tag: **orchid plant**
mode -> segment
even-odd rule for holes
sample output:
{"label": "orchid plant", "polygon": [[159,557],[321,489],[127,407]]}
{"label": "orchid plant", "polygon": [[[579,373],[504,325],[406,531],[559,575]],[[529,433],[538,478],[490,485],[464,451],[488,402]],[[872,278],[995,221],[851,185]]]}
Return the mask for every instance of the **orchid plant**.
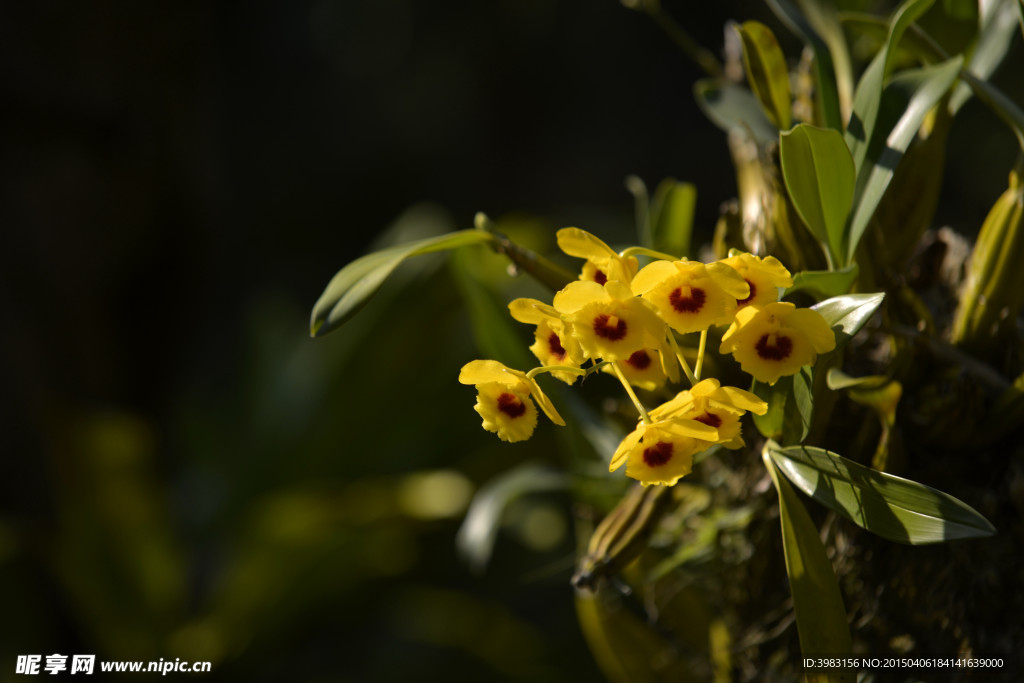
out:
{"label": "orchid plant", "polygon": [[[967,502],[902,476],[906,448],[898,444],[901,399],[913,391],[920,406],[929,395],[928,368],[952,365],[988,379],[988,418],[955,438],[995,441],[1024,415],[1024,379],[1016,321],[1024,304],[1024,270],[1011,266],[1024,234],[1024,194],[1019,167],[982,228],[964,281],[946,287],[953,313],[934,310],[904,275],[925,242],[937,239],[931,223],[942,185],[941,159],[952,119],[973,94],[1013,130],[1024,150],[1024,112],[988,81],[1024,23],[1021,0],[966,3],[977,26],[971,39],[952,46],[929,34],[920,23],[930,10],[931,26],[949,17],[931,0],[906,0],[887,17],[849,13],[807,0],[768,0],[767,4],[805,46],[802,55],[785,55],[770,27],[751,21],[729,27],[737,45],[731,70],[702,49],[652,0],[625,3],[652,15],[710,75],[694,87],[699,105],[726,134],[737,173],[738,201],[725,205],[710,248],[691,244],[695,186],[666,179],[651,197],[638,178],[627,181],[636,202],[638,244],[615,249],[598,236],[576,227],[563,228],[554,236],[563,255],[584,261],[573,271],[512,241],[481,213],[474,228],[396,246],[361,257],[337,272],[312,311],[313,337],[338,328],[360,309],[401,262],[414,255],[485,244],[549,288],[551,299],[514,298],[504,313],[532,328],[534,368],[512,368],[497,360],[468,360],[457,379],[474,387],[482,427],[507,443],[525,441],[537,430],[541,412],[555,425],[592,420],[556,385],[540,386],[552,380],[586,394],[595,374],[614,376],[634,414],[606,413],[600,422],[616,439],[593,442],[610,475],[624,466],[626,477],[637,481],[602,515],[581,547],[574,577],[581,624],[604,670],[615,680],[671,680],[677,670],[654,663],[660,655],[622,634],[632,616],[613,606],[625,587],[646,591],[690,557],[665,520],[688,506],[681,482],[718,449],[757,454],[777,495],[783,550],[803,657],[845,657],[854,651],[847,611],[826,545],[798,490],[839,517],[890,541],[915,545],[991,536],[996,529]],[[835,451],[830,433],[856,433],[837,406],[842,398],[878,416],[880,429],[869,453],[847,458]],[[713,671],[727,678],[729,645],[722,622],[710,619],[707,634]],[[876,45],[858,74],[849,40]],[[956,401],[927,413],[939,431]],[[849,671],[806,671],[808,678],[842,679]],[[655,552],[662,560],[644,574],[641,558]],[[643,608],[647,623],[658,621],[657,609]],[[865,342],[869,337],[886,340],[883,349]],[[648,629],[640,619],[627,628]],[[745,84],[724,74],[741,73]],[[664,639],[654,628],[650,642]]]}

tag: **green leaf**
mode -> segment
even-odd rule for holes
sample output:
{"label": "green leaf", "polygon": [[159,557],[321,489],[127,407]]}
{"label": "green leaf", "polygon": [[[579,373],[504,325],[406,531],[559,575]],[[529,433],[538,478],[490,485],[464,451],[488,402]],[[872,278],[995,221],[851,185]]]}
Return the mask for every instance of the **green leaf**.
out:
{"label": "green leaf", "polygon": [[525,463],[498,476],[480,488],[472,500],[456,537],[456,546],[462,556],[476,572],[482,570],[490,559],[500,529],[502,514],[509,503],[526,494],[548,491],[563,490],[569,486],[568,476],[533,463]]}
{"label": "green leaf", "polygon": [[[768,4],[779,19],[808,45],[814,54],[815,91],[818,109],[825,127],[836,130],[842,130],[843,126],[839,95],[837,87],[837,79],[845,83],[849,81],[849,64],[845,54],[840,57],[842,68],[837,72],[834,67],[831,51],[829,47],[807,19],[813,18],[818,20],[819,25],[824,25],[826,19],[822,13],[814,14],[802,12],[786,0],[768,0]],[[834,39],[833,44],[838,50],[843,48],[841,30],[829,37]],[[817,6],[816,4],[801,2],[801,5],[809,9]]]}
{"label": "green leaf", "polygon": [[707,117],[718,127],[727,132],[738,128],[746,130],[759,143],[765,145],[774,142],[778,136],[778,131],[765,115],[754,95],[747,90],[728,81],[717,79],[701,79],[694,85],[694,93],[698,104]]}
{"label": "green leaf", "polygon": [[494,291],[472,276],[470,266],[473,259],[478,258],[477,249],[463,249],[452,254],[449,263],[456,284],[466,305],[476,346],[483,357],[499,361],[512,368],[527,368],[536,363],[524,342],[527,327],[514,322],[510,316],[507,306],[499,302]]}
{"label": "green leaf", "polygon": [[[765,452],[763,457],[779,496],[780,518],[785,561],[790,584],[801,649],[805,657],[822,656],[841,657],[852,652],[852,645],[845,608],[834,570],[829,560],[818,531],[796,493],[785,479],[779,476],[777,467]],[[851,672],[839,671],[826,678],[815,679],[808,673],[808,680],[855,680]]]}
{"label": "green leaf", "polygon": [[836,349],[830,353],[834,353],[847,343],[867,322],[876,311],[885,297],[885,293],[877,293],[871,294],[864,293],[860,294],[849,294],[835,297],[810,307],[820,313],[836,334]]}
{"label": "green leaf", "polygon": [[[993,2],[981,3],[980,30],[977,43],[965,68],[975,77],[981,80],[988,79],[1003,60],[1012,44],[1017,29],[1020,13],[1017,8],[1021,4],[1015,0],[997,0]],[[950,100],[949,111],[955,114],[970,97],[971,91],[967,84],[960,83]]]}
{"label": "green leaf", "polygon": [[832,263],[841,263],[844,250],[844,231],[854,196],[855,178],[853,160],[842,136],[838,131],[801,124],[780,135],[780,159],[786,187],[799,214],[813,234],[828,249]]}
{"label": "green leaf", "polygon": [[794,284],[786,289],[783,296],[800,291],[809,293],[819,300],[844,294],[848,292],[856,281],[859,269],[855,263],[842,269],[830,271],[800,271],[793,276]]}
{"label": "green leaf", "polygon": [[959,56],[940,64],[904,72],[893,78],[881,98],[880,110],[869,148],[865,148],[865,157],[859,166],[853,214],[850,220],[847,259],[852,260],[857,246],[892,179],[895,170],[907,148],[916,136],[927,113],[945,96],[960,73],[963,58]]}
{"label": "green leaf", "polygon": [[862,74],[854,96],[853,111],[846,130],[845,139],[850,150],[859,176],[872,139],[876,121],[880,108],[884,84],[891,70],[895,49],[907,27],[923,14],[933,4],[934,0],[907,0],[895,10],[890,19],[888,37],[882,48]]}
{"label": "green leaf", "polygon": [[689,254],[696,205],[697,191],[695,185],[669,178],[662,181],[656,189],[652,202],[651,211],[653,230],[653,248],[664,253],[681,256]]}
{"label": "green leaf", "polygon": [[821,448],[798,446],[785,448],[770,442],[766,448],[772,460],[791,482],[805,493],[863,528],[889,540],[910,544],[928,544],[957,539],[985,537],[995,534],[995,529],[987,519],[965,503],[947,494],[925,485],[868,468]]}
{"label": "green leaf", "polygon": [[750,414],[759,432],[766,438],[778,439],[782,438],[788,396],[792,394],[792,377],[782,377],[773,385],[753,380],[750,390],[769,405],[764,415]]}
{"label": "green leaf", "polygon": [[791,122],[791,99],[787,63],[777,40],[769,28],[757,21],[748,21],[735,27],[741,39],[743,48],[743,58],[748,82],[768,118],[781,130],[788,130]]}
{"label": "green leaf", "polygon": [[456,248],[470,244],[492,242],[495,238],[486,232],[478,230],[464,230],[395,246],[360,257],[343,268],[333,277],[314,306],[310,322],[311,336],[316,337],[321,336],[339,327],[357,313],[379,289],[387,278],[403,261],[412,256]]}

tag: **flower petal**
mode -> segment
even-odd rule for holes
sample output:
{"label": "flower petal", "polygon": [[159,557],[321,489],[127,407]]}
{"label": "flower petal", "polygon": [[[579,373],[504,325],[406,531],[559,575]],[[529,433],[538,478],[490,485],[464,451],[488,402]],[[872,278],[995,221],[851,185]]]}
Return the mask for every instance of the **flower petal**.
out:
{"label": "flower petal", "polygon": [[589,303],[609,301],[609,297],[603,286],[591,281],[577,281],[570,284],[554,295],[553,304],[557,311],[564,314],[574,313]]}
{"label": "flower petal", "polygon": [[527,380],[525,373],[512,369],[497,361],[491,360],[475,360],[466,364],[460,371],[459,381],[464,384],[472,384],[476,385],[492,382],[514,387]]}
{"label": "flower petal", "polygon": [[626,460],[630,452],[640,440],[644,434],[645,430],[645,426],[641,424],[633,431],[625,437],[619,445],[612,457],[609,466],[609,472],[614,471],[620,467]]}
{"label": "flower petal", "polygon": [[559,230],[556,235],[557,244],[562,251],[571,256],[598,261],[617,256],[616,252],[600,239],[587,231],[573,227],[568,227]]}
{"label": "flower petal", "polygon": [[657,260],[649,264],[640,270],[633,278],[630,284],[633,293],[637,295],[643,295],[661,283],[666,279],[676,274],[678,269],[674,262],[663,260]]}
{"label": "flower petal", "polygon": [[802,332],[810,342],[817,353],[824,353],[835,349],[835,334],[821,314],[814,310],[802,308],[794,311],[786,317],[785,324]]}
{"label": "flower petal", "polygon": [[511,316],[517,321],[529,324],[539,324],[547,319],[560,317],[557,311],[549,305],[536,299],[528,298],[517,298],[510,302],[508,306]]}
{"label": "flower petal", "polygon": [[706,270],[708,274],[714,282],[733,298],[738,299],[744,299],[749,296],[750,290],[749,285],[743,277],[735,270],[731,267],[721,262],[714,262],[706,266]]}

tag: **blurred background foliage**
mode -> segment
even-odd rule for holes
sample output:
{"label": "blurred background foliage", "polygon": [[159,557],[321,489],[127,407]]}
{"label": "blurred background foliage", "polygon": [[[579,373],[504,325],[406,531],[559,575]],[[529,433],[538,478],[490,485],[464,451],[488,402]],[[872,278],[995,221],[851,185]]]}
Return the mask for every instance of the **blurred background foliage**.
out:
{"label": "blurred background foliage", "polygon": [[[488,213],[521,244],[547,252],[556,228],[576,224],[614,243],[633,240],[633,207],[622,180],[635,173],[651,187],[669,175],[698,185],[696,243],[709,241],[720,203],[736,194],[727,143],[693,102],[692,85],[701,74],[646,17],[610,1],[319,0],[298,2],[46,2],[0,4],[0,175],[0,350],[0,680],[11,680],[16,654],[95,653],[101,659],[211,659],[214,680],[394,681],[421,680],[592,681],[602,676],[583,639],[569,585],[576,543],[569,496],[560,486],[509,502],[486,572],[475,572],[455,551],[459,522],[476,490],[521,464],[558,465],[569,440],[545,428],[526,445],[509,447],[480,430],[471,392],[455,381],[466,360],[517,351],[477,349],[469,311],[487,308],[470,282],[489,282],[494,301],[540,294],[525,278],[506,278],[503,260],[479,249],[411,261],[343,332],[315,342],[308,338],[308,311],[331,273],[372,246],[470,226],[477,209]],[[956,118],[945,163],[948,183],[935,221],[971,234],[1003,188],[1015,154],[1012,136],[974,101]],[[664,4],[709,50],[720,51],[726,19],[776,21],[760,3]],[[717,507],[701,532],[725,539],[726,561],[747,562],[752,544],[740,533],[756,510],[726,509],[695,486],[697,508]],[[994,81],[1012,94],[1023,58],[1019,45]],[[680,594],[707,624],[715,619],[691,586]]]}

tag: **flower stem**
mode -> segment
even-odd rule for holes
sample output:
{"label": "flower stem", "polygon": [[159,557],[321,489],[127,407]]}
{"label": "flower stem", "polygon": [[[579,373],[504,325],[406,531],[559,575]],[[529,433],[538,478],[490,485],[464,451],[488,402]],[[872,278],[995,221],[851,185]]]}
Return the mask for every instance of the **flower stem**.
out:
{"label": "flower stem", "polygon": [[698,379],[690,368],[683,354],[676,341],[673,333],[670,330],[667,335],[671,346],[678,360],[691,384],[691,386],[697,384]]}
{"label": "flower stem", "polygon": [[572,366],[562,365],[552,365],[550,366],[543,366],[534,368],[526,373],[527,379],[533,379],[538,375],[544,373],[550,373],[558,371],[563,371],[582,376],[588,375],[588,370]]}
{"label": "flower stem", "polygon": [[696,362],[694,373],[694,380],[700,381],[705,354],[708,332],[707,328],[701,331],[699,344],[698,355]]}
{"label": "flower stem", "polygon": [[633,389],[622,372],[618,361],[611,363],[611,366],[619,379],[637,410],[641,419],[645,425],[651,425],[652,421],[648,413],[640,402]]}

